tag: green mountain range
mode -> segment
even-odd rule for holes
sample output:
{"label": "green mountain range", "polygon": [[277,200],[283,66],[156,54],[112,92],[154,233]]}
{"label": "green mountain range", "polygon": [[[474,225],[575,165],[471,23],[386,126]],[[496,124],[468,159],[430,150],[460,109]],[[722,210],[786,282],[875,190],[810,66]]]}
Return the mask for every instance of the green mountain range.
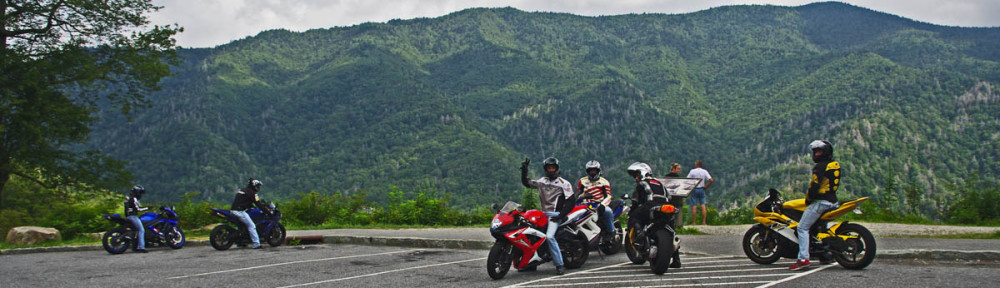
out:
{"label": "green mountain range", "polygon": [[186,59],[163,84],[164,89],[150,97],[150,107],[127,118],[107,112],[94,127],[89,145],[124,161],[154,199],[174,199],[188,191],[201,191],[204,199],[226,202],[249,176],[264,181],[263,198],[291,197],[309,191],[350,194],[366,191],[370,199],[383,200],[392,185],[408,192],[424,191],[464,208],[521,198],[518,164],[530,156],[533,176],[541,176],[540,161],[551,155],[561,160],[563,177],[574,181],[583,175],[583,164],[591,159],[600,161],[618,196],[634,187],[624,170],[633,161],[647,162],[662,176],[672,162],[682,163],[684,174],[698,158],[717,180],[709,193],[709,204],[721,208],[748,203],[772,186],[787,191],[804,191],[811,166],[806,145],[814,139],[830,139],[844,168],[842,197],[870,195],[878,199],[902,196],[901,189],[884,189],[888,179],[921,193],[921,207],[930,213],[972,172],[995,183],[1000,164],[1000,28],[967,28],[938,26],[832,1],[796,7],[762,6],[728,6],[681,15],[647,14],[589,17],[558,13],[532,13],[509,8],[463,10],[444,16],[296,32],[274,30],[214,48],[181,50]]}

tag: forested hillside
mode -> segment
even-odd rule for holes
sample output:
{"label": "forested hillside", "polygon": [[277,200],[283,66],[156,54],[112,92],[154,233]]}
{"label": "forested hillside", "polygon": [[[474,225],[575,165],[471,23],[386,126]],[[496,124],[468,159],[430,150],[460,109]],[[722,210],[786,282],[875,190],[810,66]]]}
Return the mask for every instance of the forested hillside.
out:
{"label": "forested hillside", "polygon": [[672,161],[682,163],[685,174],[699,158],[717,179],[708,201],[721,209],[752,201],[769,187],[803,192],[811,165],[805,146],[813,139],[830,139],[844,168],[843,196],[873,195],[885,205],[916,207],[933,218],[972,172],[996,183],[1000,162],[1000,28],[965,28],[937,26],[831,1],[798,7],[732,6],[679,15],[650,14],[591,17],[554,13],[529,13],[510,8],[465,10],[434,19],[399,20],[301,32],[269,31],[214,48],[182,50],[187,60],[151,99],[151,106],[127,119],[109,112],[94,129],[90,145],[123,160],[155,199],[176,198],[188,191],[201,191],[206,200],[227,201],[248,176],[264,180],[264,197],[281,198],[312,191],[350,195],[364,190],[374,200],[384,200],[392,185],[450,196],[453,204],[468,207],[521,198],[518,165],[526,156],[533,160],[532,175],[541,176],[539,163],[546,156],[558,156],[567,179],[582,177],[582,165],[591,158],[602,162],[617,194],[632,190],[624,168],[633,161],[648,161],[660,175]]}

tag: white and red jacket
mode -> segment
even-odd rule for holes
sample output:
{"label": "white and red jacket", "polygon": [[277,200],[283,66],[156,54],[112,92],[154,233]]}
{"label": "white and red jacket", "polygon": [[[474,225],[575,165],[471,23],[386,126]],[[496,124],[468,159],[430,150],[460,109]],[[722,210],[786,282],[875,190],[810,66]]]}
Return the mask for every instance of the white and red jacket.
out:
{"label": "white and red jacket", "polygon": [[601,203],[606,206],[609,205],[612,198],[611,193],[611,186],[608,180],[602,177],[595,181],[590,180],[589,177],[583,177],[577,182],[576,186],[577,190],[583,193],[589,193],[593,198],[589,201]]}

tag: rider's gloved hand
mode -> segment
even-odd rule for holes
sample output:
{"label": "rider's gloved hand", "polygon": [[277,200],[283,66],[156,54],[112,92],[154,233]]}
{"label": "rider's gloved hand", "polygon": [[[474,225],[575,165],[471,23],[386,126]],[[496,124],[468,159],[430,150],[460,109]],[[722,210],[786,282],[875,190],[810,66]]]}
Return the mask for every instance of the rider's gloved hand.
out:
{"label": "rider's gloved hand", "polygon": [[525,158],[525,159],[521,164],[521,168],[519,168],[523,171],[525,171],[527,170],[530,163],[530,158]]}

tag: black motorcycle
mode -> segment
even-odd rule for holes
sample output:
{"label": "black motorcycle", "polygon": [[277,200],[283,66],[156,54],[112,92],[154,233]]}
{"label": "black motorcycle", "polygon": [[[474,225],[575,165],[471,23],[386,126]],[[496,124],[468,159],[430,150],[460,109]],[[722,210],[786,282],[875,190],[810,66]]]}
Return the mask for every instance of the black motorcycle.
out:
{"label": "black motorcycle", "polygon": [[[229,210],[218,209],[212,208],[212,214],[227,221],[213,229],[210,234],[210,243],[212,247],[218,250],[227,250],[234,244],[241,247],[248,245],[252,243],[247,227]],[[254,208],[248,209],[247,212],[256,226],[256,228],[259,238],[273,247],[280,246],[284,241],[286,234],[286,230],[283,224],[279,223],[281,216],[281,212],[277,210],[275,204],[261,205],[269,209],[264,210]]]}
{"label": "black motorcycle", "polygon": [[[149,247],[154,246],[168,246],[173,249],[181,249],[185,243],[185,235],[178,226],[177,220],[179,217],[175,211],[173,206],[160,206],[161,213],[148,212],[138,216],[145,230],[144,235],[145,246]],[[137,231],[132,222],[127,221],[119,214],[107,214],[102,217],[120,225],[107,231],[102,238],[102,245],[105,250],[112,254],[120,254],[126,251],[130,247],[136,250],[138,246],[137,235]]]}
{"label": "black motorcycle", "polygon": [[698,183],[701,179],[683,178],[669,178],[663,179],[657,178],[663,185],[668,195],[666,203],[660,204],[645,204],[633,213],[649,213],[649,222],[640,227],[636,219],[629,217],[625,239],[625,247],[628,258],[635,264],[641,264],[648,261],[654,274],[661,275],[667,272],[669,268],[680,268],[681,264],[679,252],[680,241],[675,229],[676,218],[682,213],[683,201]]}

